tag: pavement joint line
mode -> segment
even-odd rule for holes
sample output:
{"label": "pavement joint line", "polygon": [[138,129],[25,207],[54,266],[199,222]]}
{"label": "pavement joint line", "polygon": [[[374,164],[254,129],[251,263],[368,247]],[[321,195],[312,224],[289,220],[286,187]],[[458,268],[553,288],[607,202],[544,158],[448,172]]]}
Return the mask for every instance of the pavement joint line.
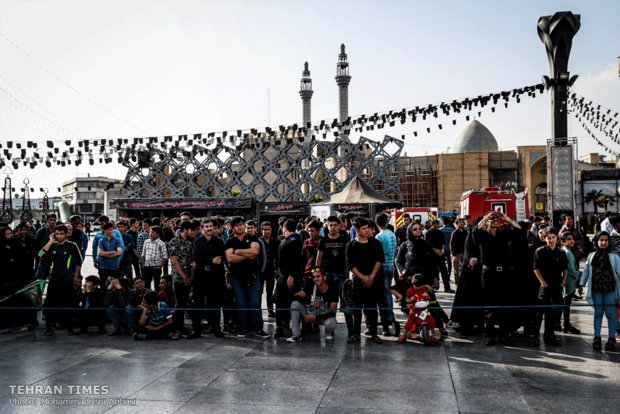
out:
{"label": "pavement joint line", "polygon": [[[323,394],[315,410],[315,414],[317,413],[317,412],[320,408],[322,403],[326,396],[327,392],[328,392],[341,365],[344,358],[340,357],[339,360],[337,367],[336,367],[328,385],[323,393]],[[343,349],[348,349],[348,344],[345,344],[345,348]]]}

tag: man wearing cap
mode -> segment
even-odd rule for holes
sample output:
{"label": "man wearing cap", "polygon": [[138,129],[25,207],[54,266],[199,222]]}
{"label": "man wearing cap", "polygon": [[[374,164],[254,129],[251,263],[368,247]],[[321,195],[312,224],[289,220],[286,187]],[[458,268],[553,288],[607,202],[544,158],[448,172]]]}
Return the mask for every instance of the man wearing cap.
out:
{"label": "man wearing cap", "polygon": [[231,282],[237,304],[241,328],[237,335],[241,338],[246,337],[252,329],[256,336],[263,338],[271,337],[263,329],[263,322],[261,308],[261,301],[258,263],[256,259],[260,249],[257,237],[245,234],[245,221],[243,217],[237,216],[232,219],[230,223],[234,234],[225,244],[225,255],[231,271]]}

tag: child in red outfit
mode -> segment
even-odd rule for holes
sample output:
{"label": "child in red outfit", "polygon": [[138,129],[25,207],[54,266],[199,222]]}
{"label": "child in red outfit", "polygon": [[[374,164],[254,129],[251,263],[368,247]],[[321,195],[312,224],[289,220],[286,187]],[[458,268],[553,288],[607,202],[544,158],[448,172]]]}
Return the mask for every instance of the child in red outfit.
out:
{"label": "child in red outfit", "polygon": [[[411,330],[418,329],[415,325],[417,316],[422,311],[414,309],[417,301],[425,301],[429,302],[436,301],[433,288],[427,285],[422,285],[422,274],[417,274],[413,276],[413,284],[406,292],[406,298],[405,300],[407,305],[411,310],[409,313],[407,321],[404,327],[404,332],[399,336],[398,343],[404,343]],[[429,317],[426,321],[432,332],[435,328],[435,322],[433,317]]]}

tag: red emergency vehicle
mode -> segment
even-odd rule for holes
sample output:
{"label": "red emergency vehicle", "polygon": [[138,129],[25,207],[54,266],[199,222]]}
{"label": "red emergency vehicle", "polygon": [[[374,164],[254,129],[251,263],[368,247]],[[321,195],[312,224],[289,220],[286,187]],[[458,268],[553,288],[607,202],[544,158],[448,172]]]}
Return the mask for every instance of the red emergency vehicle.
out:
{"label": "red emergency vehicle", "polygon": [[519,221],[528,219],[529,215],[529,204],[527,191],[516,193],[512,191],[501,190],[496,187],[486,187],[481,189],[473,189],[463,193],[460,202],[460,207],[461,215],[468,215],[475,219],[484,215],[493,210],[502,212],[512,219]]}

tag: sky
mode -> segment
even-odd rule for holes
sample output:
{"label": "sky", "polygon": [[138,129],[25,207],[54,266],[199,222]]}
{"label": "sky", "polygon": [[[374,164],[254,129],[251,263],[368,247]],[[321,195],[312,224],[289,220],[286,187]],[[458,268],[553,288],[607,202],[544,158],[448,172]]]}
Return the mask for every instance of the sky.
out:
{"label": "sky", "polygon": [[[350,65],[349,112],[351,116],[432,104],[538,84],[549,71],[546,51],[536,32],[539,17],[566,10],[581,15],[581,28],[573,40],[569,71],[580,76],[571,90],[613,111],[620,112],[620,78],[617,73],[620,39],[620,0],[582,1],[495,1],[491,0],[387,1],[341,0],[295,1],[291,0],[117,1],[12,1],[0,0],[0,140],[4,142],[125,138],[191,134],[301,123],[302,107],[298,91],[304,62],[309,62],[313,83],[312,122],[338,117],[338,90],[334,79],[340,44],[345,43]],[[513,149],[518,145],[544,145],[551,136],[551,104],[548,92],[491,112],[488,106],[478,119],[495,135],[501,150]],[[466,123],[465,113],[433,120],[431,134],[419,123],[364,133],[367,138],[381,139],[385,133],[400,138],[404,133],[407,156],[447,152]],[[20,168],[11,174],[14,187],[28,177],[37,197],[41,186],[55,196],[62,182],[76,176],[125,177],[126,169],[116,163],[88,166]],[[602,152],[577,121],[569,114],[569,135],[578,139],[579,153]],[[620,151],[620,146],[598,135],[613,150]],[[434,126],[442,122],[442,131]]]}

